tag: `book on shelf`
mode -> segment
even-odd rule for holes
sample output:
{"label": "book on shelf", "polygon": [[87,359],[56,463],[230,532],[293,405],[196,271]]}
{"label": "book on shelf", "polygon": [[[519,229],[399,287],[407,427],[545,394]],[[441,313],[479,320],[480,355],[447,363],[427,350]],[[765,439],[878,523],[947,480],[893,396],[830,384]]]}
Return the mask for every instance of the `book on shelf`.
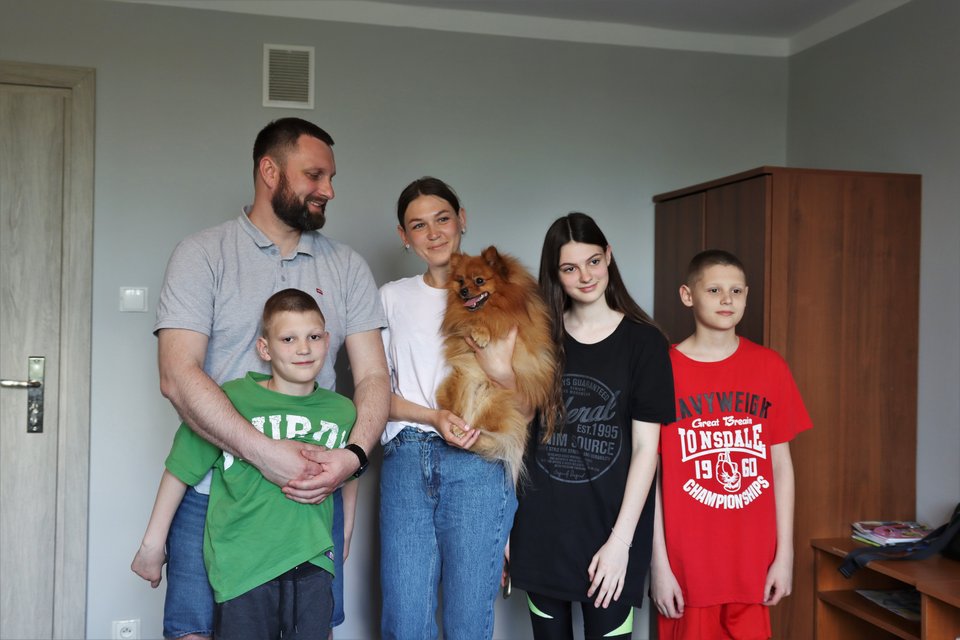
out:
{"label": "book on shelf", "polygon": [[886,609],[908,620],[921,621],[921,600],[919,592],[915,589],[877,590],[860,589],[857,593]]}
{"label": "book on shelf", "polygon": [[925,524],[913,521],[859,521],[852,523],[853,532],[851,537],[855,540],[876,546],[886,546],[917,542],[931,532],[931,528]]}

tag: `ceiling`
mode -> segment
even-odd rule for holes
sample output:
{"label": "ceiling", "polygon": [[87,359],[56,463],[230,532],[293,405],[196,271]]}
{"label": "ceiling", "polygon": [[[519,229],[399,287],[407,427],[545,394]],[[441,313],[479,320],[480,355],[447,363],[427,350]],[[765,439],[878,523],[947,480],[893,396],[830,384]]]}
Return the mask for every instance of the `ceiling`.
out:
{"label": "ceiling", "polygon": [[378,0],[390,4],[562,19],[632,25],[672,30],[722,34],[776,37],[789,37],[860,2],[860,0]]}
{"label": "ceiling", "polygon": [[858,26],[911,0],[113,0],[120,2],[169,5],[197,9],[470,33],[605,44],[780,57],[788,56]]}

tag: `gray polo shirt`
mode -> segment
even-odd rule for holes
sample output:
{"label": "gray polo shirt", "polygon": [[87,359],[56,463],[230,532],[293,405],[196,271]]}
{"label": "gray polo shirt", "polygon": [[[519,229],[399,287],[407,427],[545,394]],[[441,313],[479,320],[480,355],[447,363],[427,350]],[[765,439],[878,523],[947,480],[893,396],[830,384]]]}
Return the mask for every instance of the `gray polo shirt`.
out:
{"label": "gray polo shirt", "polygon": [[373,277],[366,262],[351,248],[328,238],[317,231],[303,232],[295,254],[282,258],[279,249],[247,218],[247,208],[238,218],[189,236],[178,244],[169,260],[158,304],[154,333],[163,328],[187,329],[204,334],[209,338],[204,370],[218,384],[244,376],[247,371],[269,372],[269,366],[259,358],[255,350],[263,305],[270,295],[285,288],[298,288],[314,296],[323,312],[330,335],[330,351],[318,378],[320,386],[333,390],[335,383],[334,360],[347,335],[382,328],[386,323]]}

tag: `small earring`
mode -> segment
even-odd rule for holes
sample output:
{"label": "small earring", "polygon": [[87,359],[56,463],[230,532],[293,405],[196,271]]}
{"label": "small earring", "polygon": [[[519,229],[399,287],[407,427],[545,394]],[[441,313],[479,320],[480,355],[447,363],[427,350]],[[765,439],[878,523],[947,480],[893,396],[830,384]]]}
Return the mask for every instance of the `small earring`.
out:
{"label": "small earring", "polygon": [[460,230],[461,235],[465,235],[466,231],[466,229],[465,227]]}
{"label": "small earring", "polygon": [[409,252],[410,248],[410,246],[409,244],[405,244],[403,245],[403,249],[405,252]]}

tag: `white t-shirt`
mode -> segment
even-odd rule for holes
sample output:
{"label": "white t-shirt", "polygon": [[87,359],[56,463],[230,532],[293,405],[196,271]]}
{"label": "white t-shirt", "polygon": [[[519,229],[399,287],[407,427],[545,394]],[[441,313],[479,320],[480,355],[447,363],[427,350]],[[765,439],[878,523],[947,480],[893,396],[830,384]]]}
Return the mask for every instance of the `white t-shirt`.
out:
{"label": "white t-shirt", "polygon": [[[431,287],[424,282],[422,274],[384,284],[380,290],[381,301],[387,318],[387,327],[382,330],[382,337],[391,378],[392,392],[411,402],[431,408],[437,408],[436,391],[449,372],[449,368],[443,357],[443,341],[440,330],[446,307],[447,291]],[[381,440],[385,444],[406,427],[436,432],[434,427],[407,421],[388,421]]]}

